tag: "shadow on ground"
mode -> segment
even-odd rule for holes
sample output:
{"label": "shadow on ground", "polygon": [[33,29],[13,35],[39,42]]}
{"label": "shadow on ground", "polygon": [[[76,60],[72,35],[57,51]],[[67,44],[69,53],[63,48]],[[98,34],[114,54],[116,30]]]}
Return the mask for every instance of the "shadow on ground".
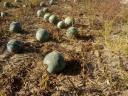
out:
{"label": "shadow on ground", "polygon": [[96,38],[92,35],[81,35],[76,38],[79,40],[90,41],[94,41],[95,39]]}
{"label": "shadow on ground", "polygon": [[71,61],[66,61],[66,67],[63,72],[64,75],[74,75],[72,76],[80,74],[81,70],[82,70],[81,63],[79,60],[69,60]]}

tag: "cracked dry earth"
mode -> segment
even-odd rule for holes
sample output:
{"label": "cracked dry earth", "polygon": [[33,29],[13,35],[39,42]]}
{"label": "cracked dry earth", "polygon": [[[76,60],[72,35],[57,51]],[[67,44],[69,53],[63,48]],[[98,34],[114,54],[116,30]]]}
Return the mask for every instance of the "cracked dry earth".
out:
{"label": "cracked dry earth", "polygon": [[[1,8],[0,11],[4,10],[11,14],[8,17],[0,18],[0,96],[119,96],[117,95],[123,96],[127,96],[128,92],[128,76],[127,72],[128,68],[127,63],[128,57],[123,55],[113,53],[102,45],[98,45],[98,47],[94,48],[96,35],[95,30],[89,28],[87,20],[86,15],[87,14],[83,8],[84,5],[68,2],[63,4],[62,1],[58,1],[57,5],[49,6],[48,7],[52,13],[57,15],[59,18],[63,19],[67,16],[73,16],[76,20],[76,26],[80,31],[80,35],[77,39],[73,40],[69,40],[65,35],[66,29],[61,30],[56,28],[57,27],[43,20],[43,18],[36,17],[36,11],[41,7],[35,6],[30,7],[32,8],[22,8],[19,4],[19,8],[13,8],[7,9]],[[53,50],[57,50],[61,52],[64,56],[66,64],[66,68],[64,69],[62,73],[56,74],[50,74],[46,72],[46,66],[44,66],[42,62],[45,55]],[[11,54],[7,52],[6,47],[7,41],[12,38],[22,40],[25,44],[24,46],[25,48],[21,54]],[[35,36],[36,30],[41,27],[41,28],[46,28],[51,34],[51,38],[48,42],[40,43],[35,40]],[[24,30],[24,34],[20,34],[12,33],[8,31],[10,23],[14,20],[20,21]],[[4,4],[0,1],[0,5]]]}

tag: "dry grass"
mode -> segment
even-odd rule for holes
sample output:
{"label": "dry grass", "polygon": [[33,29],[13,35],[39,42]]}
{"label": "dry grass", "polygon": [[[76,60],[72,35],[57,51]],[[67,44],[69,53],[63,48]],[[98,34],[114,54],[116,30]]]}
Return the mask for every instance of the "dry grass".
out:
{"label": "dry grass", "polygon": [[[0,31],[2,32],[1,37],[2,42],[0,48],[0,50],[5,50],[0,52],[0,66],[2,63],[3,73],[0,73],[0,96],[12,96],[16,95],[23,96],[31,95],[36,96],[82,96],[119,96],[127,96],[128,84],[128,72],[127,74],[128,66],[128,61],[127,57],[128,51],[128,36],[127,23],[128,17],[127,8],[120,5],[118,0],[82,0],[78,3],[72,3],[72,0],[64,3],[62,0],[58,1],[58,4],[50,7],[50,11],[58,16],[62,19],[67,16],[71,16],[75,17],[76,21],[76,25],[80,31],[80,36],[74,40],[70,40],[65,37],[65,30],[60,30],[51,24],[42,20],[42,18],[37,18],[36,13],[37,9],[39,9],[39,4],[40,0],[26,0],[22,3],[28,6],[24,9],[20,4],[18,8],[4,9],[0,7],[0,11],[4,10],[8,12],[12,15],[2,19],[0,17],[1,23]],[[42,65],[42,61],[45,55],[53,50],[57,50],[63,53],[67,66],[63,72],[59,74],[47,74],[45,66]],[[27,43],[25,52],[22,54],[16,54],[8,55],[4,48],[7,42],[11,38],[17,38]],[[35,32],[39,27],[46,28],[52,35],[50,41],[45,43],[40,43],[35,40]],[[21,35],[8,32],[8,27],[12,20],[17,20],[21,22],[26,34]]]}

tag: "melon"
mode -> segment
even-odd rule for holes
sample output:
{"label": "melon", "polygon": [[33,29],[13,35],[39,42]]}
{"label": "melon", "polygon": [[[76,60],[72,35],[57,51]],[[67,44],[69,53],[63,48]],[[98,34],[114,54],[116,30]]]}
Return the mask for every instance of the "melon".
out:
{"label": "melon", "polygon": [[53,15],[52,14],[49,18],[49,22],[53,24],[57,24],[59,20],[57,16]]}
{"label": "melon", "polygon": [[76,37],[78,34],[79,33],[77,28],[75,27],[72,27],[68,28],[68,29],[66,33],[67,37],[72,38]]}
{"label": "melon", "polygon": [[36,39],[41,42],[47,41],[49,38],[49,32],[45,29],[39,28],[37,32],[36,33]]}
{"label": "melon", "polygon": [[60,72],[64,69],[66,65],[65,64],[63,55],[59,52],[58,51],[54,51],[46,55],[43,61],[44,62],[42,63],[47,65],[47,71],[50,73],[56,73]]}
{"label": "melon", "polygon": [[13,21],[10,25],[9,30],[9,31],[18,33],[22,32],[22,28],[20,23],[18,22]]}
{"label": "melon", "polygon": [[72,17],[67,17],[67,19],[66,17],[64,21],[66,25],[67,26],[73,26],[75,22],[75,19]]}
{"label": "melon", "polygon": [[57,27],[61,29],[65,28],[65,24],[64,21],[60,21],[59,23],[58,21]]}
{"label": "melon", "polygon": [[43,17],[44,14],[43,9],[39,9],[37,12],[37,16],[39,17]]}
{"label": "melon", "polygon": [[50,19],[48,18],[52,15],[49,13],[45,13],[44,16],[44,20],[47,21]]}
{"label": "melon", "polygon": [[4,2],[4,5],[2,5],[6,8],[12,7],[12,4],[9,2]]}
{"label": "melon", "polygon": [[15,39],[11,39],[7,44],[7,51],[11,53],[20,53],[22,51],[23,47],[23,43],[20,41]]}

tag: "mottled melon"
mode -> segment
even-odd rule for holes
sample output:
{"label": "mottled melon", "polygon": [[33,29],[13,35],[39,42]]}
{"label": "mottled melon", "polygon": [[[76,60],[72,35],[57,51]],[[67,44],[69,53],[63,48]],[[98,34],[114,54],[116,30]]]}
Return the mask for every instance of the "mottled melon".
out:
{"label": "mottled melon", "polygon": [[47,71],[50,73],[56,73],[60,72],[65,68],[65,64],[63,55],[60,53],[56,51],[54,51],[46,55],[43,61],[43,63],[47,65],[48,67],[47,66]]}
{"label": "mottled melon", "polygon": [[55,0],[49,0],[49,4],[52,5],[55,3]]}
{"label": "mottled melon", "polygon": [[53,24],[57,24],[59,20],[57,16],[53,15],[52,14],[49,18],[49,22]]}
{"label": "mottled melon", "polygon": [[15,39],[11,39],[7,44],[7,51],[11,53],[20,53],[23,49],[23,43],[22,42]]}
{"label": "mottled melon", "polygon": [[22,32],[22,28],[20,23],[18,22],[13,21],[10,25],[9,30],[9,31],[18,33]]}
{"label": "mottled melon", "polygon": [[79,33],[77,28],[74,27],[70,27],[70,29],[69,27],[66,33],[67,37],[72,38],[76,37],[78,34]]}
{"label": "mottled melon", "polygon": [[52,15],[49,13],[45,13],[44,18],[45,21],[48,21],[50,16]]}
{"label": "mottled melon", "polygon": [[73,26],[75,22],[75,19],[72,17],[67,17],[67,19],[66,17],[64,21],[66,25],[67,26]]}
{"label": "mottled melon", "polygon": [[65,24],[64,21],[60,21],[59,23],[58,21],[57,27],[61,29],[65,28]]}
{"label": "mottled melon", "polygon": [[37,32],[36,33],[36,39],[41,42],[47,41],[49,38],[49,32],[45,29],[39,28]]}
{"label": "mottled melon", "polygon": [[43,9],[39,9],[37,12],[37,16],[39,17],[43,17],[44,16],[44,12]]}
{"label": "mottled melon", "polygon": [[9,2],[4,2],[3,6],[6,8],[12,7],[12,4]]}

